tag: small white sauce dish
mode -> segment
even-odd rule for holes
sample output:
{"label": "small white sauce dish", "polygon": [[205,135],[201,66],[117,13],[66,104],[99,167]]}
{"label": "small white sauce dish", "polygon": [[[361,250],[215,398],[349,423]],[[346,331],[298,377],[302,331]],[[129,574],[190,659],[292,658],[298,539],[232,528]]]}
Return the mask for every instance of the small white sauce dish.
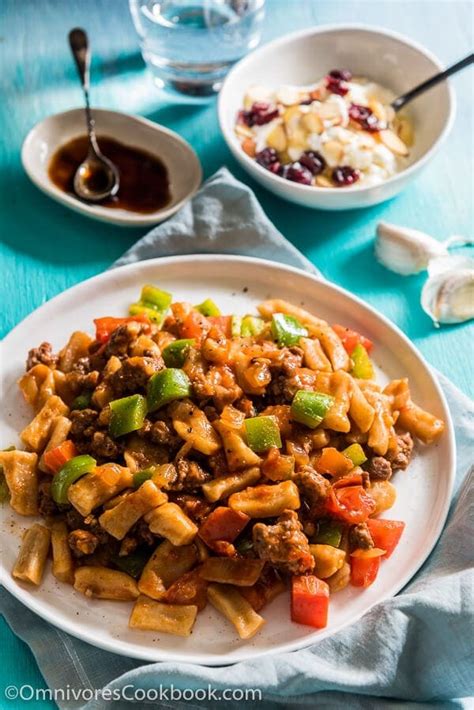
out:
{"label": "small white sauce dish", "polygon": [[407,167],[378,185],[356,184],[350,187],[318,187],[295,183],[275,175],[258,164],[243,151],[235,132],[235,124],[238,111],[242,108],[245,95],[250,86],[278,87],[284,84],[295,85],[307,85],[313,83],[333,69],[349,69],[353,75],[366,77],[393,91],[396,97],[443,69],[439,60],[423,47],[398,34],[366,25],[327,25],[292,33],[263,46],[239,62],[228,75],[219,96],[218,111],[220,127],[226,142],[235,158],[254,179],[279,197],[307,207],[328,210],[342,210],[372,206],[392,198],[408,185],[436,153],[452,127],[455,113],[455,97],[452,89],[446,81],[414,100],[404,111],[409,117],[414,129],[414,144],[411,149]]}
{"label": "small white sauce dish", "polygon": [[86,134],[84,109],[74,109],[47,117],[29,132],[22,146],[21,158],[25,171],[36,186],[50,197],[77,212],[97,220],[117,225],[134,227],[155,225],[173,215],[198,189],[202,179],[202,171],[198,157],[189,144],[175,132],[143,118],[111,110],[93,109],[97,134],[113,138],[127,146],[138,148],[157,156],[167,166],[170,182],[171,200],[168,205],[152,213],[141,213],[83,202],[74,196],[59,189],[48,176],[48,168],[51,158],[58,148],[74,138]]}

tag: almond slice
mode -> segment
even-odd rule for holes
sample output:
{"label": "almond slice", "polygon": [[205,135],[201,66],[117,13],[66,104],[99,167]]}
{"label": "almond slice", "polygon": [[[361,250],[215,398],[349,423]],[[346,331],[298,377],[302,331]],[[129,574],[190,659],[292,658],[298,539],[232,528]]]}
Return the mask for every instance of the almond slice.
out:
{"label": "almond slice", "polygon": [[406,119],[401,117],[397,117],[394,122],[394,128],[399,138],[408,146],[413,146],[414,136],[413,129],[411,123]]}
{"label": "almond slice", "polygon": [[380,139],[383,144],[396,155],[404,156],[408,155],[409,151],[406,145],[391,129],[386,129],[379,132]]}
{"label": "almond slice", "polygon": [[278,152],[284,151],[287,146],[287,137],[284,129],[282,125],[278,124],[268,133],[266,141],[268,146],[275,149]]}
{"label": "almond slice", "polygon": [[317,186],[325,188],[329,188],[334,187],[334,185],[330,179],[323,175],[319,175],[315,177],[315,182]]}
{"label": "almond slice", "polygon": [[319,134],[323,133],[324,127],[323,123],[321,119],[316,113],[311,112],[306,114],[302,117],[301,121],[303,125],[309,132]]}
{"label": "almond slice", "polygon": [[342,159],[344,154],[344,150],[342,145],[339,141],[331,140],[326,142],[323,146],[323,151],[325,156],[329,163],[333,162],[338,165]]}
{"label": "almond slice", "polygon": [[380,123],[386,124],[387,120],[387,114],[385,108],[381,102],[374,98],[369,99],[369,107],[375,116],[376,116]]}

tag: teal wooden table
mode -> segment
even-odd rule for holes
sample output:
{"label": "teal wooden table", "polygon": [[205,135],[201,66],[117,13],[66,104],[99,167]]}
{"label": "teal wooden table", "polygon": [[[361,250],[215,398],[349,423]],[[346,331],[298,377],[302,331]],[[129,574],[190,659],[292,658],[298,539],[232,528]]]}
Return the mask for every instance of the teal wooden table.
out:
{"label": "teal wooden table", "polygon": [[[224,163],[253,188],[267,213],[282,232],[321,269],[325,276],[367,300],[400,326],[433,365],[442,371],[467,393],[473,394],[473,366],[472,327],[464,324],[436,331],[419,306],[419,293],[424,277],[399,278],[380,267],[373,259],[373,239],[376,223],[381,219],[418,228],[439,238],[472,232],[472,75],[468,71],[452,80],[458,97],[458,115],[450,138],[416,184],[395,200],[370,209],[340,213],[317,212],[283,203],[257,185],[237,167],[218,131],[215,102],[197,105],[185,99],[173,99],[155,89],[144,68],[126,0],[22,0],[2,0],[3,20],[0,45],[1,127],[0,156],[1,244],[0,319],[2,336],[40,304],[66,288],[105,269],[142,235],[140,231],[107,226],[80,216],[52,202],[28,182],[20,163],[20,144],[31,126],[47,115],[80,105],[81,95],[65,39],[69,28],[79,25],[88,30],[94,48],[92,100],[96,106],[136,113],[175,129],[197,149],[206,177]],[[472,50],[472,3],[453,0],[361,0],[269,0],[264,40],[313,24],[362,22],[396,30],[421,42],[449,64]],[[3,686],[12,683],[46,687],[30,653],[3,622],[0,627],[3,663],[0,672],[0,707],[14,707],[3,699]],[[34,708],[55,708],[51,701],[35,701]]]}

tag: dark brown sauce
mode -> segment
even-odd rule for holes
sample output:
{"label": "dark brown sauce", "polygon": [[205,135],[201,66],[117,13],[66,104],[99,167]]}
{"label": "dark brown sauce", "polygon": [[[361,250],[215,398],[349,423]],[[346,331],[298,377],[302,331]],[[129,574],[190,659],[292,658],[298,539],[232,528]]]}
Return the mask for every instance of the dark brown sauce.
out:
{"label": "dark brown sauce", "polygon": [[[171,196],[168,171],[164,163],[155,156],[138,148],[130,147],[106,136],[97,136],[99,146],[104,155],[114,163],[118,169],[120,177],[120,185],[117,195],[105,199],[100,205],[109,208],[118,208],[141,213],[150,213],[162,208],[170,202]],[[59,148],[51,158],[48,169],[48,174],[53,183],[63,191],[74,195],[73,182],[76,170],[86,157],[88,149],[88,137],[84,135],[73,139]]]}

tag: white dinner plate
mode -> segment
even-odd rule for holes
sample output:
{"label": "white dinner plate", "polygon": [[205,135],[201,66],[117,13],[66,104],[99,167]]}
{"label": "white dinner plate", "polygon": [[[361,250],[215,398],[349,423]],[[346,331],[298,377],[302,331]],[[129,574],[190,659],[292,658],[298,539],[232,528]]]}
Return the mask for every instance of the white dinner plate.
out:
{"label": "white dinner plate", "polygon": [[349,587],[331,597],[328,628],[319,631],[291,622],[288,595],[281,595],[262,611],[267,623],[250,641],[239,640],[233,627],[209,605],[199,616],[191,636],[186,638],[129,629],[127,624],[132,605],[128,603],[91,600],[56,580],[48,569],[39,589],[15,583],[10,575],[20,544],[20,534],[33,520],[14,515],[7,504],[1,507],[1,581],[23,604],[43,618],[80,639],[109,651],[150,661],[181,661],[213,665],[229,664],[271,653],[296,650],[334,633],[357,619],[378,602],[397,593],[409,580],[429,555],[443,527],[449,506],[455,469],[455,450],[453,429],[447,405],[439,386],[425,361],[405,336],[389,321],[346,291],[299,270],[259,259],[229,256],[195,255],[149,260],[108,271],[68,290],[45,304],[28,317],[5,338],[3,345],[3,398],[0,443],[3,448],[18,441],[18,433],[32,417],[15,383],[23,371],[28,349],[47,339],[57,350],[63,345],[73,329],[93,330],[93,317],[126,315],[128,304],[136,301],[143,283],[154,283],[172,292],[175,300],[187,300],[197,304],[210,295],[225,312],[245,314],[264,298],[281,297],[301,305],[332,323],[342,323],[361,331],[374,341],[374,359],[383,378],[409,377],[414,400],[446,421],[447,430],[437,445],[427,447],[417,446],[414,459],[408,470],[394,475],[399,498],[386,517],[406,521],[405,533],[393,556],[382,564],[377,580],[366,590]]}

